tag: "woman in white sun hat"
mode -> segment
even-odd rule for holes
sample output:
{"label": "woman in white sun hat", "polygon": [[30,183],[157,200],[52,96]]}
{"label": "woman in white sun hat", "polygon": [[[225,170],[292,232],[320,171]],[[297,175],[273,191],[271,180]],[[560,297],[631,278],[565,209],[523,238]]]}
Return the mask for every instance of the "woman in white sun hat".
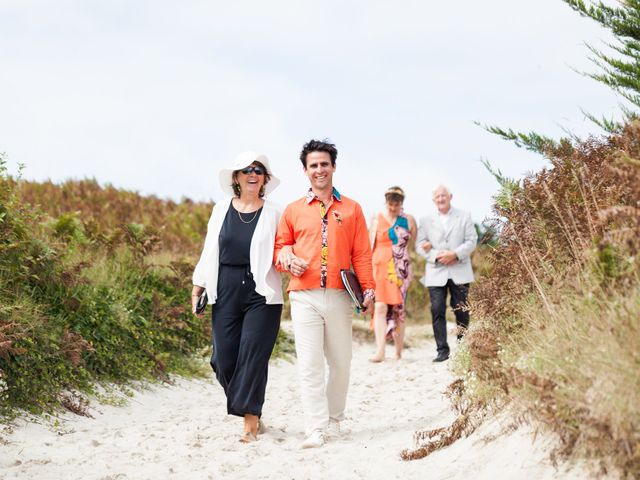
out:
{"label": "woman in white sun hat", "polygon": [[280,275],[273,264],[274,241],[281,212],[274,204],[263,197],[279,186],[280,180],[273,175],[266,156],[249,151],[238,155],[230,168],[222,169],[219,174],[221,188],[230,196],[214,206],[208,225],[208,229],[202,254],[193,274],[192,308],[195,315],[198,298],[205,290],[212,308],[213,350],[211,365],[227,396],[227,413],[244,418],[244,432],[239,441],[245,443],[255,441],[264,428],[260,420],[267,381],[268,364],[278,333],[283,300]]}

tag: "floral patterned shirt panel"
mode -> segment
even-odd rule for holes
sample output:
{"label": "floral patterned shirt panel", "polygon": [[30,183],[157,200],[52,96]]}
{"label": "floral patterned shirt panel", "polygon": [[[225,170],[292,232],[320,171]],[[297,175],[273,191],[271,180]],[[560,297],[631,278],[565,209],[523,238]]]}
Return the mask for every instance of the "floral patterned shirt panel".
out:
{"label": "floral patterned shirt panel", "polygon": [[320,288],[326,288],[328,257],[329,248],[328,243],[328,211],[334,200],[340,201],[341,199],[340,194],[334,186],[332,193],[331,202],[329,205],[325,205],[313,192],[311,187],[307,193],[306,198],[307,203],[309,204],[315,200],[317,200],[320,207],[321,229],[321,238],[320,275]]}

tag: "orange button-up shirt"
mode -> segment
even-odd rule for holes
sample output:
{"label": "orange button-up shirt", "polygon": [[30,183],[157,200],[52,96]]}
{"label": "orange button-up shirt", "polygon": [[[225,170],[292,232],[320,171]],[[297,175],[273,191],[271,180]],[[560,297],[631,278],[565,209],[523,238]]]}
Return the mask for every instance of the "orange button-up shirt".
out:
{"label": "orange button-up shirt", "polygon": [[[326,288],[344,289],[339,270],[353,267],[363,290],[376,289],[372,271],[371,251],[366,223],[360,204],[340,194],[334,188],[334,200],[327,210],[327,222],[328,236]],[[308,269],[299,277],[291,277],[287,291],[321,288],[322,226],[321,204],[316,197],[312,198],[306,196],[286,206],[280,221],[276,237],[274,255],[274,264],[282,247],[288,245],[292,246],[293,253],[308,263]]]}

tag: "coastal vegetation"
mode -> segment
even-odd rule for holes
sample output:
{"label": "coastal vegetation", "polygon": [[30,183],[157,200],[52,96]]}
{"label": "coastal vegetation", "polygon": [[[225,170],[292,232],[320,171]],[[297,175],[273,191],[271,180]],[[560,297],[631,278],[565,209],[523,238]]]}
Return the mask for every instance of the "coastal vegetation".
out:
{"label": "coastal vegetation", "polygon": [[497,245],[487,260],[491,270],[472,289],[470,303],[473,323],[453,362],[458,378],[448,389],[458,418],[451,426],[417,433],[418,448],[401,453],[404,459],[421,458],[471,432],[490,414],[508,408],[517,420],[555,433],[559,441],[554,458],[569,457],[594,460],[601,475],[614,473],[628,479],[640,476],[640,160],[640,123],[635,112],[640,102],[640,2],[626,0],[617,7],[568,0],[570,7],[610,29],[617,39],[611,55],[590,47],[601,73],[588,75],[618,91],[632,107],[622,107],[622,121],[589,117],[607,133],[581,139],[574,137],[557,140],[535,133],[520,133],[495,127],[487,129],[520,146],[544,154],[550,166],[519,181],[507,178],[487,165],[501,186],[495,198],[493,227],[499,233]]}
{"label": "coastal vegetation", "polygon": [[188,374],[197,372],[202,362],[193,361],[194,357],[206,351],[210,340],[209,318],[199,319],[190,314],[190,277],[212,205],[187,200],[177,203],[102,186],[91,180],[61,184],[27,182],[8,175],[6,157],[0,158],[0,415],[7,417],[22,409],[36,413],[55,409],[61,405],[82,412],[82,392],[92,392],[100,382],[122,383],[137,379],[166,379],[169,372]]}

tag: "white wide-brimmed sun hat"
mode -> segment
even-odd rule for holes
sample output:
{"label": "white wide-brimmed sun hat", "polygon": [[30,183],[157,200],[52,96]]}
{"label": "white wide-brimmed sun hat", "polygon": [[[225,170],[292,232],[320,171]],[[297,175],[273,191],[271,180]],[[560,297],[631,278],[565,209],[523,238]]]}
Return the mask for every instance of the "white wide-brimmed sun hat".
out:
{"label": "white wide-brimmed sun hat", "polygon": [[233,196],[235,195],[232,187],[233,179],[233,172],[236,171],[241,170],[255,162],[260,162],[266,168],[267,172],[270,176],[270,181],[264,186],[265,194],[266,195],[270,193],[280,184],[280,180],[274,175],[269,163],[268,159],[265,155],[257,153],[253,151],[247,151],[239,154],[235,159],[230,168],[222,169],[219,173],[219,177],[220,185],[224,193]]}

